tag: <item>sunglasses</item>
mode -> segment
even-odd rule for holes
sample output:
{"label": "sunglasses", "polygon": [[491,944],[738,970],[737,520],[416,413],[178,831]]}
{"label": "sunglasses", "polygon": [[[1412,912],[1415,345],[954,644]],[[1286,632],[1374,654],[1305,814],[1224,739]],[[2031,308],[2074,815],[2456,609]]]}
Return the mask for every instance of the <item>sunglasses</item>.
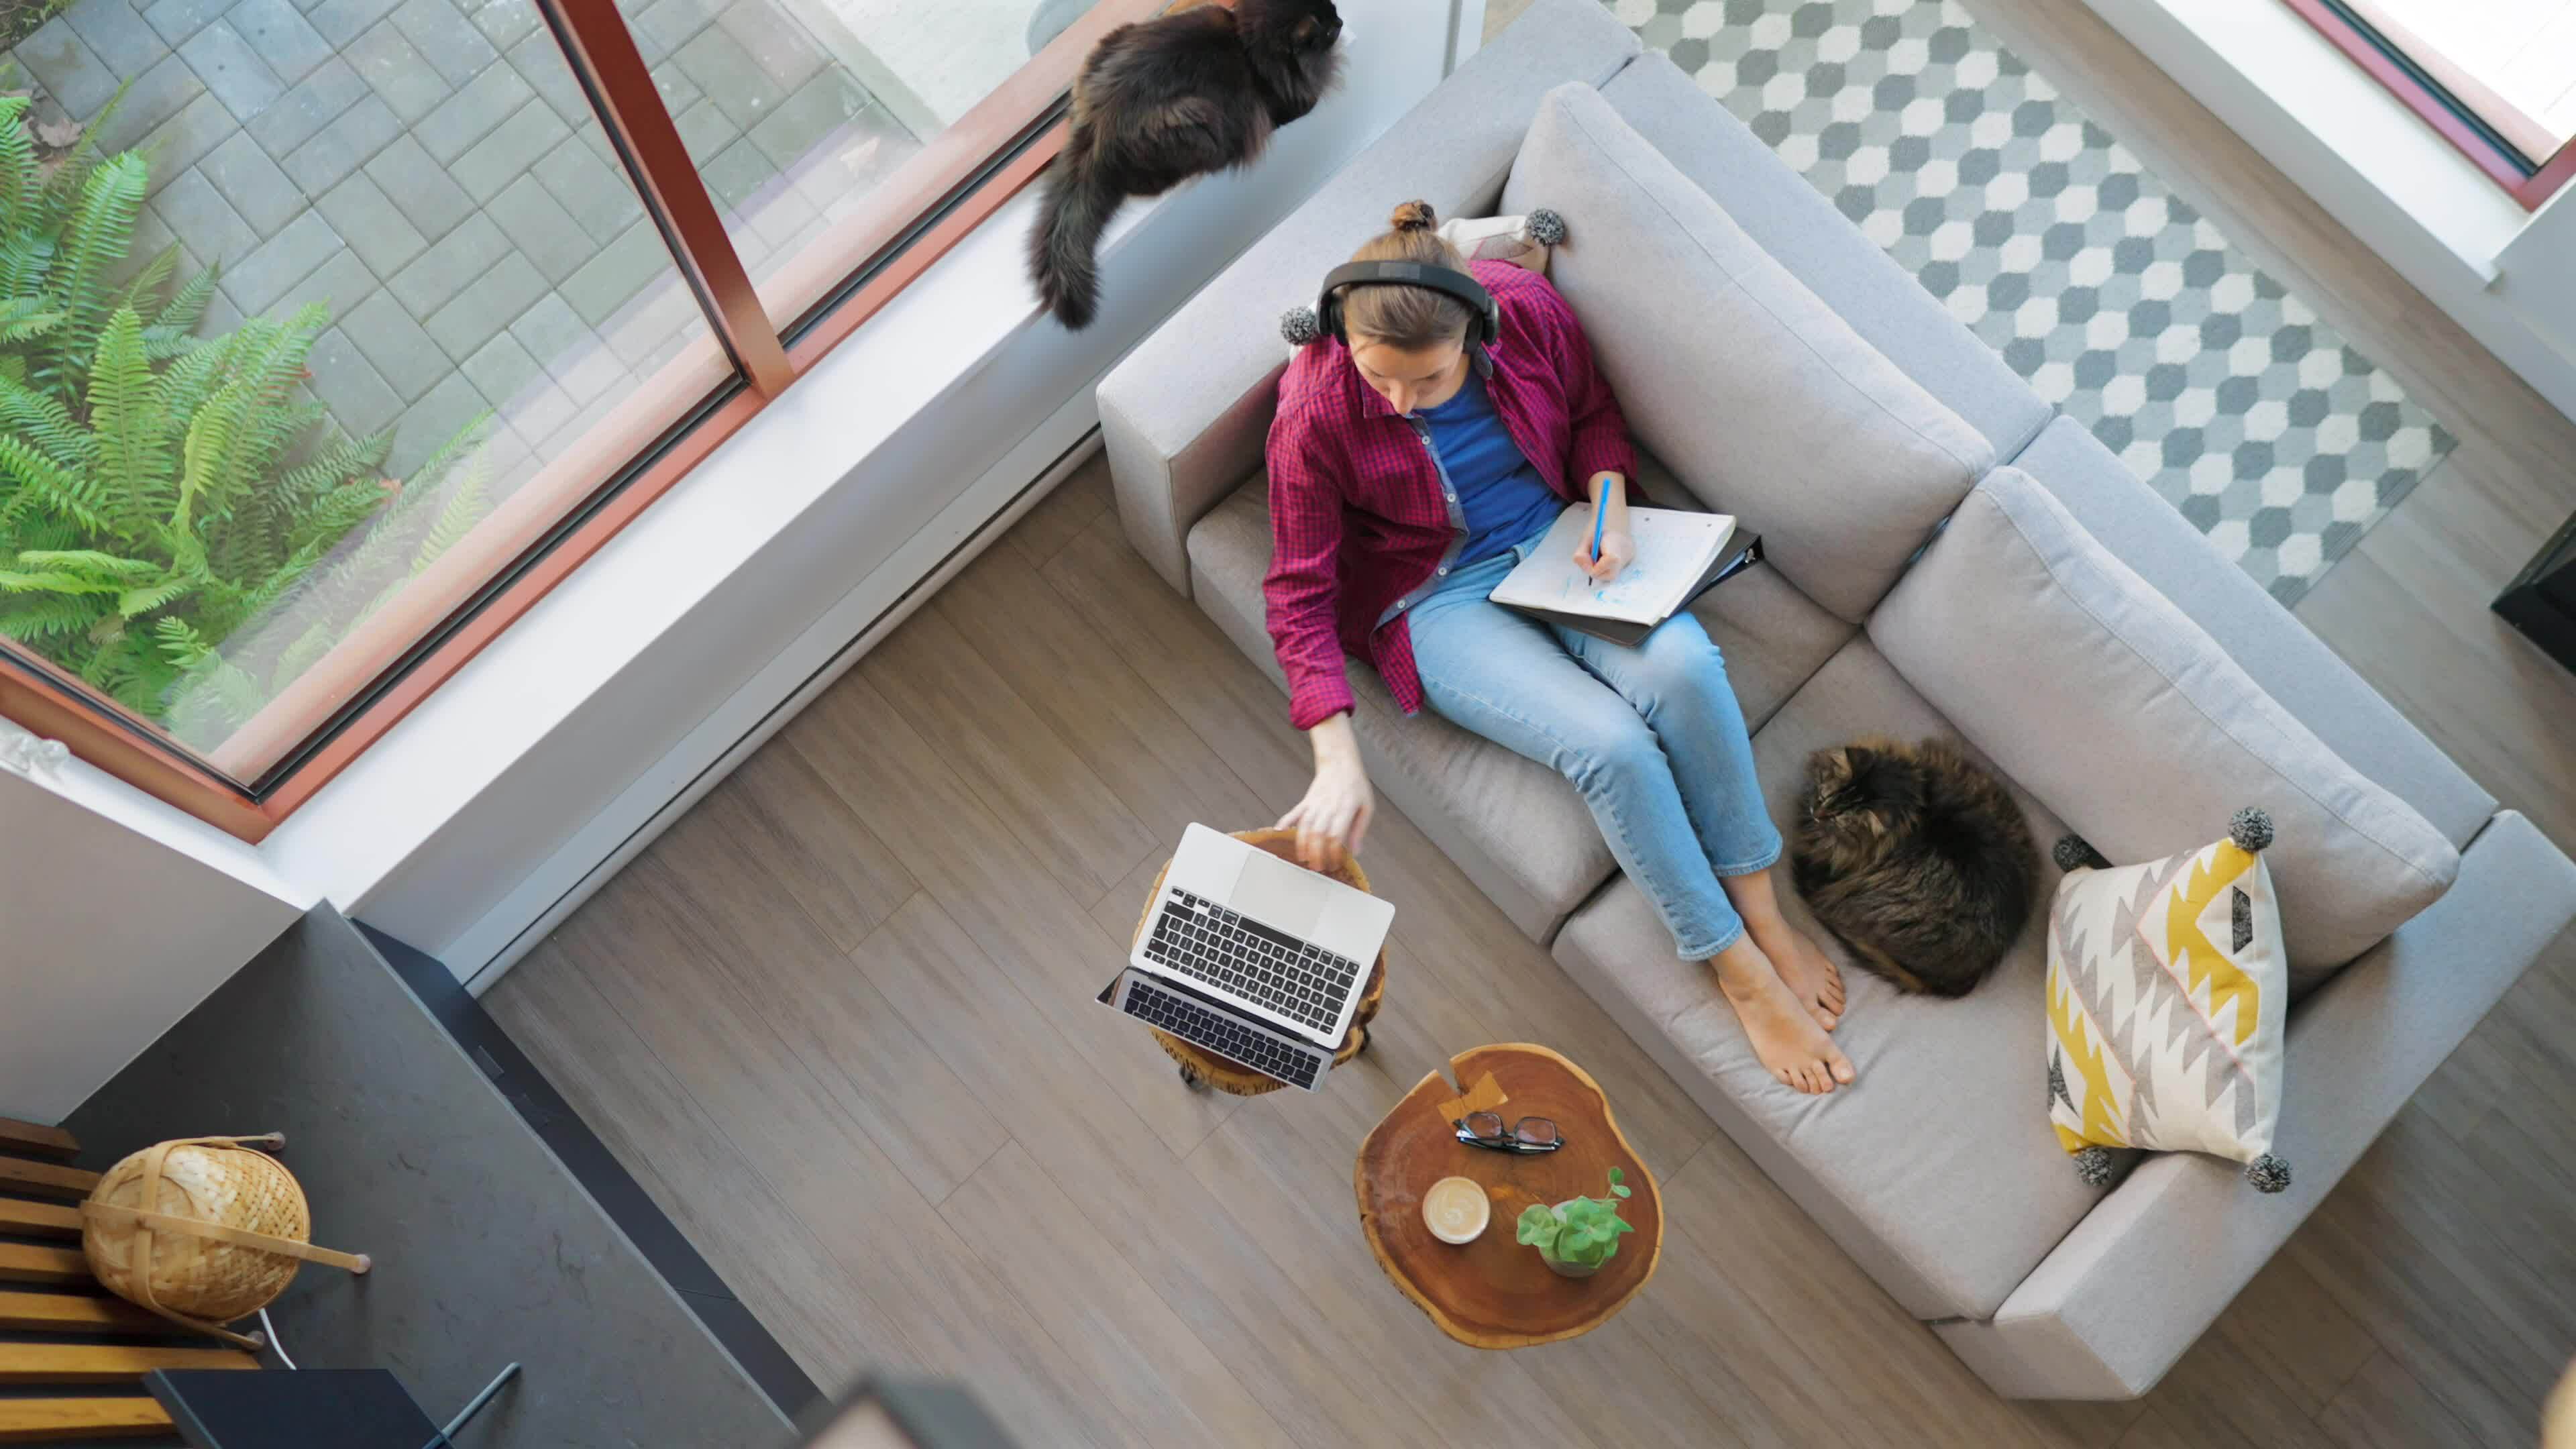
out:
{"label": "sunglasses", "polygon": [[1491,1150],[1519,1154],[1536,1154],[1556,1151],[1565,1143],[1556,1122],[1542,1117],[1526,1117],[1507,1126],[1500,1113],[1486,1111],[1473,1113],[1454,1123],[1459,1142]]}

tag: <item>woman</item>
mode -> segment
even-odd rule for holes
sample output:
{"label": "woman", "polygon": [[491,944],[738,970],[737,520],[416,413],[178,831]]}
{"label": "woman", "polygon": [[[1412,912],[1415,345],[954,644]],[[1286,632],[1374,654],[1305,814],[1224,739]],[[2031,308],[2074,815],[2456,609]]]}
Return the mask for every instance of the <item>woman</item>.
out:
{"label": "woman", "polygon": [[1466,303],[1429,287],[1354,285],[1341,298],[1347,345],[1329,338],[1300,351],[1285,374],[1267,448],[1275,558],[1266,582],[1268,625],[1291,688],[1293,721],[1310,736],[1317,768],[1308,793],[1281,821],[1312,868],[1361,845],[1374,805],[1351,725],[1344,650],[1372,660],[1403,709],[1421,706],[1564,774],[1583,796],[1623,869],[1652,899],[1684,959],[1709,961],[1760,1059],[1779,1081],[1805,1093],[1828,1093],[1855,1073],[1828,1035],[1846,999],[1834,964],[1781,916],[1771,872],[1783,846],[1760,797],[1747,731],[1717,649],[1689,613],[1677,614],[1632,648],[1541,623],[1487,601],[1494,584],[1535,549],[1566,504],[1607,505],[1598,558],[1587,534],[1575,562],[1605,581],[1633,559],[1626,480],[1634,462],[1617,405],[1568,306],[1544,279],[1506,263],[1468,264],[1435,233],[1431,207],[1409,201],[1353,260],[1411,262],[1469,272],[1496,297],[1501,331],[1490,350],[1467,343],[1473,317]]}

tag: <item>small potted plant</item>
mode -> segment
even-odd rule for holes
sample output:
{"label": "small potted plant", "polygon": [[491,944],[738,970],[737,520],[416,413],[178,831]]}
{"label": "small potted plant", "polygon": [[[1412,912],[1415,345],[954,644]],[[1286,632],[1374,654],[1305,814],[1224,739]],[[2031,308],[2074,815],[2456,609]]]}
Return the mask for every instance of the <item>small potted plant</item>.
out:
{"label": "small potted plant", "polygon": [[1618,1252],[1618,1236],[1634,1231],[1634,1226],[1618,1215],[1618,1202],[1631,1196],[1632,1189],[1622,1184],[1623,1171],[1615,1166],[1609,1170],[1610,1198],[1576,1197],[1551,1207],[1535,1203],[1526,1208],[1516,1224],[1517,1241],[1537,1248],[1543,1261],[1554,1271],[1566,1277],[1589,1277]]}

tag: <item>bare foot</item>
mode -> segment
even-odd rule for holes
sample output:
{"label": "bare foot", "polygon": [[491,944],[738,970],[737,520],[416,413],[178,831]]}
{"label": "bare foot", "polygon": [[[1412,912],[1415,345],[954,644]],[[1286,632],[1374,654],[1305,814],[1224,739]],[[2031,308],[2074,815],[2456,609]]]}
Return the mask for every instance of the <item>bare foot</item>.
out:
{"label": "bare foot", "polygon": [[1762,951],[1746,936],[1714,960],[1722,992],[1735,1010],[1759,1058],[1777,1080],[1804,1094],[1824,1094],[1855,1080],[1856,1073],[1847,1055],[1836,1047]]}
{"label": "bare foot", "polygon": [[1803,1003],[1811,1016],[1827,1031],[1835,1029],[1845,1008],[1845,987],[1838,967],[1813,939],[1782,921],[1770,930],[1751,933],[1790,991]]}

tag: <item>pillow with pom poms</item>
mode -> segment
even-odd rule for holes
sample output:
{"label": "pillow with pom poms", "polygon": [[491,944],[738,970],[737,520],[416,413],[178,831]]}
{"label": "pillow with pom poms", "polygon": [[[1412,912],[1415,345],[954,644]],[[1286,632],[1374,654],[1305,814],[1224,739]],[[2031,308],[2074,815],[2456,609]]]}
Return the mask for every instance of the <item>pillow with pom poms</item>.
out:
{"label": "pillow with pom poms", "polygon": [[[1454,219],[1439,226],[1438,233],[1470,261],[1500,259],[1545,276],[1553,247],[1565,241],[1566,223],[1557,212],[1540,207],[1524,215],[1475,219]],[[1289,309],[1281,317],[1281,334],[1292,348],[1304,348],[1324,335],[1314,306],[1302,304]]]}
{"label": "pillow with pom poms", "polygon": [[2289,1186],[2289,1165],[2270,1153],[2281,1097],[2289,974],[2277,900],[2260,852],[2271,843],[2272,824],[2263,810],[2239,810],[2225,840],[2157,862],[2113,868],[2075,836],[2059,842],[2056,859],[2067,873],[2058,890],[2047,936],[2048,1106],[2055,1133],[2086,1183],[2107,1186],[2113,1175],[2112,1148],[2199,1151],[2246,1164],[2245,1176],[2257,1190],[2273,1194]]}
{"label": "pillow with pom poms", "polygon": [[1543,275],[1547,272],[1551,248],[1565,240],[1565,224],[1561,215],[1542,207],[1524,215],[1476,219],[1453,219],[1440,225],[1437,233],[1470,260],[1501,260]]}

